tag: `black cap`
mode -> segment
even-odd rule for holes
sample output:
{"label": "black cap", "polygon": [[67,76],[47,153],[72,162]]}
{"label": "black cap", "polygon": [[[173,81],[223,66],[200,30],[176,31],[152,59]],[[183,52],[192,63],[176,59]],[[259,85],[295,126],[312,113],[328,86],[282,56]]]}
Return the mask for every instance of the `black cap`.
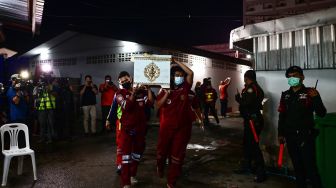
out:
{"label": "black cap", "polygon": [[254,70],[249,70],[245,72],[244,77],[248,78],[253,81],[256,81],[256,74]]}
{"label": "black cap", "polygon": [[285,74],[287,78],[290,76],[287,76],[291,73],[293,73],[297,72],[301,74],[302,76],[303,74],[303,70],[298,66],[292,66],[287,69]]}

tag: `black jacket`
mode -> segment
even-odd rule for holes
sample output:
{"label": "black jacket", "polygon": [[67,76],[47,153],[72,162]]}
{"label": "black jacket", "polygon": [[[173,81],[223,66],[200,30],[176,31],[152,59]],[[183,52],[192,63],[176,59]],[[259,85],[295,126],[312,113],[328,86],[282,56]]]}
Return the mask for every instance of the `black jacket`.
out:
{"label": "black jacket", "polygon": [[311,88],[308,88],[303,85],[301,89],[295,92],[290,88],[290,89],[282,93],[278,110],[279,111],[278,132],[278,136],[284,136],[288,133],[298,131],[306,131],[314,129],[314,112],[319,116],[323,117],[326,113],[326,109],[324,106],[320,96],[318,95],[314,97],[309,96],[308,93]]}
{"label": "black jacket", "polygon": [[240,95],[236,95],[236,100],[239,104],[239,109],[242,116],[246,119],[246,118],[249,119],[251,115],[256,114],[260,114],[260,110],[262,110],[262,102],[264,98],[264,93],[262,89],[258,84],[257,82],[252,82],[251,84],[247,85],[245,85],[245,87],[242,91],[241,98]]}

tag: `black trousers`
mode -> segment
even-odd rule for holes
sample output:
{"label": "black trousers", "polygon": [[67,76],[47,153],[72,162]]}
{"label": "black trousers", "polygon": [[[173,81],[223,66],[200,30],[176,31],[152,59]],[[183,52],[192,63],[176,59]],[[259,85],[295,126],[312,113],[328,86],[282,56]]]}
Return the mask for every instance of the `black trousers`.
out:
{"label": "black trousers", "polygon": [[105,126],[108,114],[109,114],[110,108],[112,106],[101,106],[102,110],[102,128],[101,130],[102,132],[105,131]]}
{"label": "black trousers", "polygon": [[312,188],[321,188],[323,187],[316,163],[315,140],[315,136],[310,135],[304,136],[299,134],[294,133],[285,135],[288,151],[292,161],[295,172],[297,187],[300,188],[306,188],[307,186],[306,179],[309,178],[312,184]]}
{"label": "black trousers", "polygon": [[[244,158],[243,165],[242,163],[243,168],[251,168],[251,164],[253,160],[255,162],[256,170],[256,175],[259,176],[264,176],[265,174],[265,164],[263,156],[259,146],[259,143],[256,143],[254,136],[250,127],[249,122],[248,120],[244,120],[244,126],[243,147],[243,152]],[[254,126],[259,139],[260,138],[260,134],[263,127],[263,120],[262,115],[260,115],[255,119],[254,120]]]}
{"label": "black trousers", "polygon": [[216,109],[215,108],[215,104],[213,103],[205,103],[204,106],[204,112],[205,122],[208,123],[209,121],[208,117],[209,111],[209,109],[211,113],[215,118],[217,123],[219,123],[219,121]]}
{"label": "black trousers", "polygon": [[228,100],[226,99],[222,100],[220,100],[221,106],[221,116],[225,116],[224,117],[226,116],[227,108]]}

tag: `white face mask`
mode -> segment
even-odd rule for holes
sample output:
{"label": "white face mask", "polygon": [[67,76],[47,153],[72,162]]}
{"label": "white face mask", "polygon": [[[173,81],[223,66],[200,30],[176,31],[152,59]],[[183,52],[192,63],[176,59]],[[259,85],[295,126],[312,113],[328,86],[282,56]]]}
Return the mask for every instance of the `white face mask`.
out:
{"label": "white face mask", "polygon": [[174,82],[176,86],[177,84],[177,86],[182,84],[184,81],[184,77],[175,77]]}

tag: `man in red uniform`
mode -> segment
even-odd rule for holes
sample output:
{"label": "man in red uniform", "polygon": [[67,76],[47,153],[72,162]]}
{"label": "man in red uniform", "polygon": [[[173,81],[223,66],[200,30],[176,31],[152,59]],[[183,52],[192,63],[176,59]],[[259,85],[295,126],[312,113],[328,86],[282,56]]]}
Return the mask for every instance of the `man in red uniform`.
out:
{"label": "man in red uniform", "polygon": [[231,80],[231,78],[230,77],[226,78],[223,82],[222,80],[219,86],[220,99],[221,107],[221,115],[224,119],[226,116],[228,100],[228,96],[227,89],[230,84]]}
{"label": "man in red uniform", "polygon": [[171,188],[175,187],[177,179],[181,175],[182,166],[186,151],[186,147],[189,141],[191,134],[192,123],[191,110],[191,105],[188,96],[193,80],[193,71],[181,62],[175,61],[179,66],[174,66],[171,71],[173,79],[171,89],[162,89],[159,93],[157,99],[157,106],[160,111],[160,125],[159,138],[157,150],[157,170],[159,177],[163,177],[164,168],[167,157],[169,160],[169,164],[167,178],[167,187]]}
{"label": "man in red uniform", "polygon": [[100,84],[99,87],[99,91],[101,94],[101,100],[102,118],[102,124],[103,124],[101,132],[104,132],[105,130],[105,123],[107,119],[108,114],[110,110],[115,93],[118,89],[113,83],[111,80],[111,76],[106,74],[104,83]]}
{"label": "man in red uniform", "polygon": [[122,89],[118,90],[116,94],[116,101],[118,105],[118,118],[120,112],[121,114],[119,121],[121,127],[120,136],[120,140],[118,143],[118,148],[120,144],[120,146],[122,157],[121,179],[122,185],[125,188],[130,187],[132,178],[132,182],[136,183],[137,181],[135,178],[137,171],[137,167],[144,149],[146,128],[146,123],[145,105],[153,105],[153,98],[151,90],[149,89],[146,91],[137,86],[138,87],[133,88],[131,78],[128,72],[123,71],[118,75],[119,83],[122,87]]}

